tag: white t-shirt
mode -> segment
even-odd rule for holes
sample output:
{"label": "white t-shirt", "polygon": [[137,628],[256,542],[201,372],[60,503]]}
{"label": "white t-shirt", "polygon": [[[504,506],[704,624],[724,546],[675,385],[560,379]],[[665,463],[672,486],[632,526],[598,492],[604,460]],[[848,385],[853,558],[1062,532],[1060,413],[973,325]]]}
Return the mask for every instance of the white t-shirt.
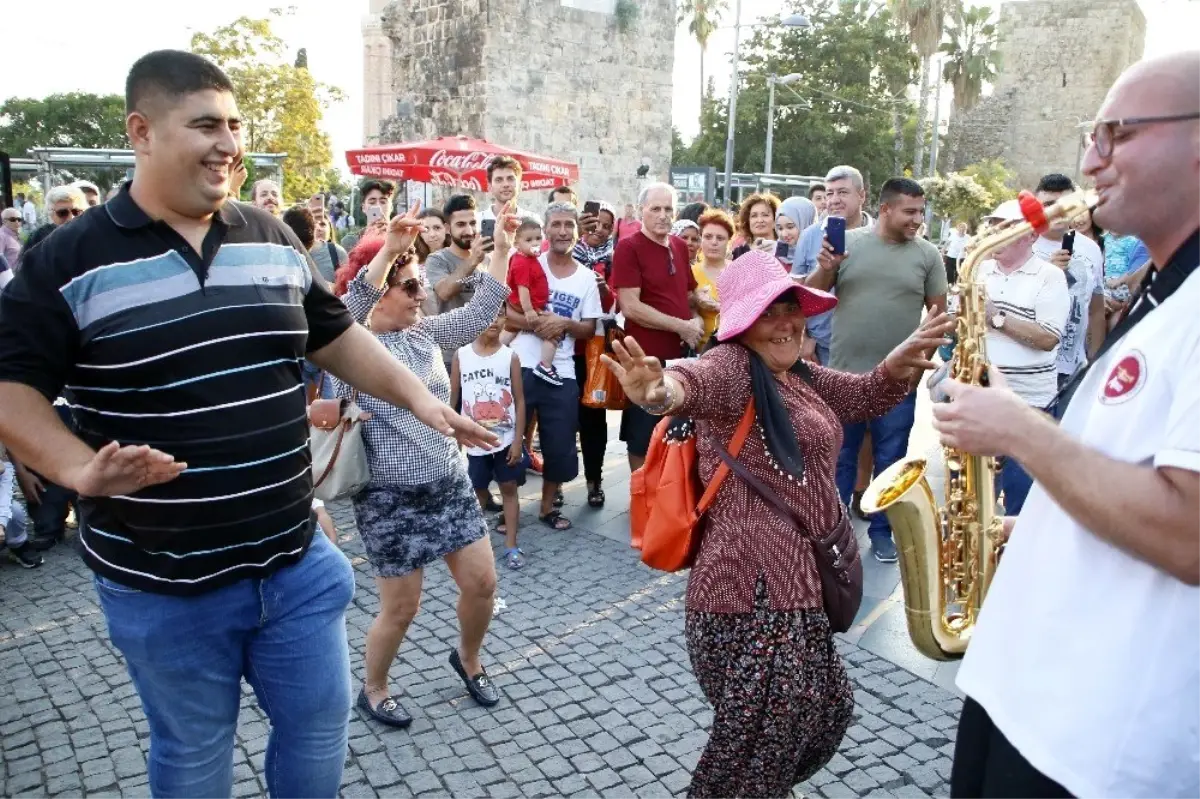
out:
{"label": "white t-shirt", "polygon": [[[594,272],[573,259],[576,269],[570,277],[560,279],[554,276],[548,266],[548,255],[544,253],[538,258],[547,277],[549,289],[549,310],[570,320],[597,319],[603,314]],[[532,333],[526,331],[520,333],[512,343],[512,349],[517,353],[523,368],[535,368],[540,360],[541,339]],[[575,373],[574,362],[574,338],[567,333],[560,343],[555,355],[553,365],[563,379],[573,379]]]}
{"label": "white t-shirt", "polygon": [[[1018,269],[1005,275],[994,259],[980,264],[980,278],[985,281],[987,296],[996,310],[1011,318],[1035,323],[1061,338],[1070,306],[1070,300],[1063,271],[1035,255]],[[997,366],[1007,379],[1011,389],[1032,406],[1045,409],[1057,394],[1057,347],[1049,351],[1034,348],[1016,339],[1005,330],[992,328],[989,318],[986,344],[988,361]]]}
{"label": "white t-shirt", "polygon": [[511,446],[514,440],[516,404],[512,391],[512,366],[513,350],[502,344],[495,353],[485,356],[479,355],[472,344],[457,350],[463,414],[499,437],[499,445],[489,450],[473,447],[465,448],[468,455],[481,456],[505,450]]}
{"label": "white t-shirt", "polygon": [[963,256],[964,248],[970,237],[965,234],[959,233],[957,229],[953,229],[946,240],[946,256],[953,259],[959,259]]}
{"label": "white t-shirt", "polygon": [[[1085,236],[1077,235],[1066,274],[1070,305],[1067,319],[1064,326],[1057,357],[1057,371],[1061,374],[1070,375],[1087,362],[1086,345],[1091,297],[1095,295],[1103,296],[1104,284],[1104,258],[1097,244]],[[1061,249],[1061,240],[1053,241],[1040,236],[1033,246],[1034,254],[1047,262],[1053,253]]]}
{"label": "white t-shirt", "polygon": [[[1033,486],[991,586],[957,680],[958,687],[983,706],[997,727],[1034,767],[1078,797],[1197,797],[1200,787],[1200,588],[1188,585],[1096,537],[1062,510],[1040,485]],[[1200,471],[1200,317],[1200,272],[1196,273],[1097,362],[1080,385],[1061,423],[1063,430],[1090,447],[1123,462]]]}

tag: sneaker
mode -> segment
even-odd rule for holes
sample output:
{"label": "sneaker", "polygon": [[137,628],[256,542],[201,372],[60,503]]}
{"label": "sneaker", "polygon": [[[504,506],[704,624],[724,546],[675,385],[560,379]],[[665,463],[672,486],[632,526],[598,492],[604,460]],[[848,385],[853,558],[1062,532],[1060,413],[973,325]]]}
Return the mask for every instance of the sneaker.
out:
{"label": "sneaker", "polygon": [[9,547],[7,550],[9,558],[22,567],[27,569],[31,569],[39,567],[43,564],[43,557],[31,548],[28,541],[17,547]]}
{"label": "sneaker", "polygon": [[872,549],[875,559],[881,563],[896,563],[898,559],[897,551],[893,541],[889,538],[879,538],[872,541]]}
{"label": "sneaker", "polygon": [[525,564],[525,559],[522,550],[518,548],[506,549],[505,564],[510,570],[517,570],[522,568]]}
{"label": "sneaker", "polygon": [[537,367],[535,367],[534,372],[536,376],[544,381],[556,386],[563,386],[563,381],[557,371],[552,365],[548,367],[544,364],[539,363]]}

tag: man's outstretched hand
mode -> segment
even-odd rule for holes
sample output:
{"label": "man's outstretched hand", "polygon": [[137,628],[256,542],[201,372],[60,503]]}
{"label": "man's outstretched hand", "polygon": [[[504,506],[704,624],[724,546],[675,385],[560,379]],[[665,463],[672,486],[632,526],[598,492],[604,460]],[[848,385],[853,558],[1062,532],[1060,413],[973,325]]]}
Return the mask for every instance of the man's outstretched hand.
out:
{"label": "man's outstretched hand", "polygon": [[69,478],[68,485],[82,496],[89,497],[127,495],[150,486],[168,482],[179,476],[186,468],[186,463],[176,462],[172,456],[146,445],[121,447],[120,443],[113,441],[98,450],[90,460],[78,468]]}

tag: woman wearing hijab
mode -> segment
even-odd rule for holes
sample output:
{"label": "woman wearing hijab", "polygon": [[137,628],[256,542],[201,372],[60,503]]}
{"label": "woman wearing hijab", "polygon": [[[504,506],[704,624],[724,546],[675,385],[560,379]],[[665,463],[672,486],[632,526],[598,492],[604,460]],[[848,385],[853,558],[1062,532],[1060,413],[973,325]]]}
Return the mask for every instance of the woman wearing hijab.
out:
{"label": "woman wearing hijab", "polygon": [[778,240],[787,244],[789,249],[788,255],[785,261],[786,267],[790,272],[801,233],[815,221],[816,215],[816,206],[805,197],[795,196],[784,200],[779,209],[775,222],[775,227]]}
{"label": "woman wearing hijab", "polygon": [[916,374],[934,365],[927,359],[954,323],[943,314],[929,318],[870,373],[853,375],[798,361],[805,316],[830,310],[838,302],[832,295],[797,284],[773,256],[753,251],[736,259],[720,276],[721,316],[717,345],[699,358],[664,370],[659,360],[647,357],[632,337],[614,346],[616,363],[608,362],[631,400],[653,414],[691,417],[695,422],[699,472],[704,483],[710,481],[722,461],[716,447],[726,447],[750,401],[754,400],[757,423],[736,459],[796,511],[806,527],[802,532],[780,518],[745,480],[729,479],[722,484],[711,507],[687,588],[685,633],[693,671],[714,712],[710,738],[696,768],[688,795],[695,797],[783,797],[832,758],[853,716],[853,691],[833,639],[810,539],[850,524],[834,482],[835,463],[841,447],[842,424],[881,416],[904,399]]}
{"label": "woman wearing hijab", "polygon": [[687,245],[690,265],[697,263],[700,246],[700,229],[697,222],[687,219],[680,219],[673,224],[670,234],[682,239]]}

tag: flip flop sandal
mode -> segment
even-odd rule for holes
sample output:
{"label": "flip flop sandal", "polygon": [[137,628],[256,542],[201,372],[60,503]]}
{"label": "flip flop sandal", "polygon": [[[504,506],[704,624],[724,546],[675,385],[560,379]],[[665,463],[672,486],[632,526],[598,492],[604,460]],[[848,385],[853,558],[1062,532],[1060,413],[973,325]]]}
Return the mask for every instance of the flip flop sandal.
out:
{"label": "flip flop sandal", "polygon": [[496,513],[502,512],[503,508],[502,504],[498,503],[493,496],[489,495],[487,503],[483,505],[483,509],[485,512]]}
{"label": "flip flop sandal", "polygon": [[496,533],[502,534],[506,534],[506,524],[502,513],[495,521],[494,529]]}
{"label": "flip flop sandal", "polygon": [[507,567],[513,570],[517,570],[523,567],[525,563],[525,559],[522,551],[518,548],[506,549],[505,562]]}
{"label": "flip flop sandal", "polygon": [[372,718],[385,725],[401,729],[406,728],[412,724],[413,718],[393,697],[389,696],[380,701],[377,706],[372,707],[364,690],[360,691],[357,703],[358,707]]}
{"label": "flip flop sandal", "polygon": [[604,506],[606,497],[604,491],[598,487],[588,492],[587,502],[590,507],[595,508],[600,508]]}
{"label": "flip flop sandal", "polygon": [[572,522],[568,519],[558,510],[553,510],[543,516],[539,516],[540,521],[545,525],[556,531],[564,531],[572,528]]}

